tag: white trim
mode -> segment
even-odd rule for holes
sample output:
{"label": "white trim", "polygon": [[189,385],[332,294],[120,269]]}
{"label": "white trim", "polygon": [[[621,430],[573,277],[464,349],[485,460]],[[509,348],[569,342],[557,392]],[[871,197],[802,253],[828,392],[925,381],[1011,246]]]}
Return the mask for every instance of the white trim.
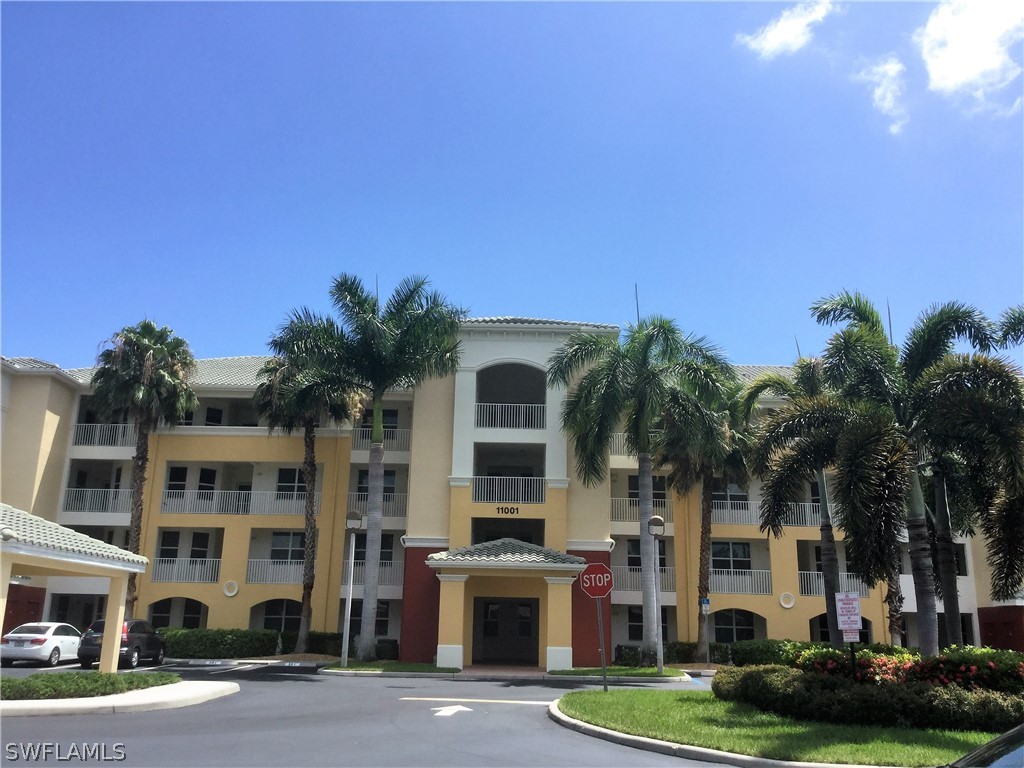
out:
{"label": "white trim", "polygon": [[565,584],[571,584],[576,581],[576,577],[555,577],[547,576],[549,577],[544,577],[546,582],[550,585]]}
{"label": "white trim", "polygon": [[40,558],[59,564],[69,563],[106,568],[123,572],[145,573],[149,561],[146,557],[131,555],[140,559],[131,561],[108,559],[98,555],[87,555],[43,546],[19,543],[5,542],[2,548],[3,553],[8,556],[13,555],[22,555]]}
{"label": "white trim", "polygon": [[455,668],[462,670],[464,666],[463,661],[463,645],[438,645],[437,649],[436,666],[444,668]]}
{"label": "white trim", "polygon": [[468,574],[436,574],[439,581],[446,582],[464,582],[468,580],[469,576]]}
{"label": "white trim", "polygon": [[412,537],[407,535],[403,535],[399,538],[404,549],[417,548],[426,548],[447,550],[449,547],[449,539],[440,537]]}
{"label": "white trim", "polygon": [[615,539],[601,540],[570,540],[566,541],[566,550],[606,552],[612,552],[615,548]]}
{"label": "white trim", "polygon": [[571,571],[578,574],[585,568],[587,564],[555,563],[521,563],[505,561],[488,561],[436,560],[427,559],[426,564],[433,569],[445,568],[455,568],[472,570],[483,569],[498,569],[536,571],[551,570]]}
{"label": "white trim", "polygon": [[556,670],[565,670],[573,668],[572,657],[572,647],[547,646],[546,651],[546,671],[549,672]]}
{"label": "white trim", "polygon": [[449,476],[449,483],[450,487],[468,487],[472,484],[472,477],[461,477]]}
{"label": "white trim", "polygon": [[568,488],[569,484],[568,478],[554,478],[548,477],[547,479],[548,488],[553,489],[564,489]]}

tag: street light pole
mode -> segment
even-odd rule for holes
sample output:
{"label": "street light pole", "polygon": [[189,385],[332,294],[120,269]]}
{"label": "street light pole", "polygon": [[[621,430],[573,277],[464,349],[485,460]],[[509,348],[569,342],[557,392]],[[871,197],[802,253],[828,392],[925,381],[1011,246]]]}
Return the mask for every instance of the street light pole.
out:
{"label": "street light pole", "polygon": [[353,590],[356,533],[362,528],[362,515],[357,511],[351,511],[346,518],[346,528],[350,531],[347,561],[346,566],[346,594],[341,655],[341,667],[346,668],[348,663],[352,600]]}
{"label": "street light pole", "polygon": [[657,587],[655,591],[655,603],[657,631],[656,636],[657,670],[658,675],[663,674],[664,660],[664,652],[662,632],[663,630],[661,616],[661,585],[660,549],[658,544],[665,531],[665,520],[659,515],[652,515],[648,522],[648,533],[655,539],[655,551],[657,559]]}

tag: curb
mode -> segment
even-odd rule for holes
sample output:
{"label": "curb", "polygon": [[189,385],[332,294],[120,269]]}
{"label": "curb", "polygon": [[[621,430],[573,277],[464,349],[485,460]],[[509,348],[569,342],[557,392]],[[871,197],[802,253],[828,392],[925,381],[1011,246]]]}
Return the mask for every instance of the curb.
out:
{"label": "curb", "polygon": [[[430,673],[426,672],[391,672],[372,670],[322,669],[318,673],[355,677],[417,678],[474,681],[497,682],[519,681],[524,682],[583,682],[593,684],[600,684],[603,678],[599,676],[563,675],[546,674],[513,676],[509,675],[468,674],[463,671]],[[609,683],[628,685],[635,685],[639,683],[679,683],[688,682],[692,679],[687,675],[677,677],[663,677],[659,678],[611,676],[607,678]]]}
{"label": "curb", "polygon": [[240,690],[238,683],[220,682],[191,681],[170,684],[105,696],[74,699],[29,700],[7,701],[0,702],[0,714],[4,717],[19,716],[98,714],[113,714],[131,712],[143,712],[191,706],[236,693]]}
{"label": "curb", "polygon": [[556,700],[548,706],[548,717],[559,725],[584,735],[635,748],[692,760],[722,763],[743,768],[880,768],[876,766],[785,761],[726,752],[627,734],[587,723],[570,717],[561,712],[558,706],[560,700]]}

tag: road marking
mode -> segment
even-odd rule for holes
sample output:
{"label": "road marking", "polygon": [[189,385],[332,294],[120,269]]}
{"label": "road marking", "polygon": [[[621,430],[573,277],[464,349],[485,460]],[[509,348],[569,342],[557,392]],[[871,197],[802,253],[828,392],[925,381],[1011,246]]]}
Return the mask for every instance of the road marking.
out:
{"label": "road marking", "polygon": [[472,709],[458,705],[451,705],[451,706],[432,708],[435,713],[435,716],[449,717],[458,712],[472,712]]}
{"label": "road marking", "polygon": [[401,697],[400,700],[405,701],[449,702],[462,703],[503,704],[520,704],[544,706],[550,706],[551,701],[506,700],[487,699],[447,698]]}
{"label": "road marking", "polygon": [[208,674],[222,674],[234,671],[242,671],[255,668],[260,665],[252,664],[251,665],[239,666],[234,666],[223,669],[212,671]]}

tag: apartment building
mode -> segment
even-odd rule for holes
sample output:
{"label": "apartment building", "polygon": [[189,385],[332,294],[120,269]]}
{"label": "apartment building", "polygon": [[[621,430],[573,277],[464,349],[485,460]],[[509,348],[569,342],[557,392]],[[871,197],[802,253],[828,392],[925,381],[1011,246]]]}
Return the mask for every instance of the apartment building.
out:
{"label": "apartment building", "polygon": [[[462,361],[456,374],[385,399],[385,499],[376,634],[397,646],[401,659],[457,667],[473,664],[520,663],[553,669],[600,664],[596,605],[575,582],[586,563],[601,562],[613,569],[615,584],[602,612],[610,646],[638,644],[642,632],[637,465],[616,438],[604,482],[588,488],[575,476],[572,446],[559,426],[565,390],[546,386],[546,362],[570,334],[581,330],[616,336],[616,326],[520,318],[467,319],[461,329]],[[184,424],[152,436],[141,542],[151,567],[139,580],[138,613],[159,626],[269,628],[285,632],[297,629],[303,552],[303,510],[307,493],[315,494],[319,528],[312,629],[340,632],[347,589],[348,524],[357,524],[366,506],[370,431],[367,424],[326,424],[317,431],[317,488],[307,489],[302,481],[302,436],[270,433],[250,404],[264,356],[200,360],[192,383],[200,403]],[[20,358],[2,360],[2,501],[120,546],[127,540],[133,428],[99,421],[90,400],[91,369],[64,370],[39,360]],[[709,633],[713,642],[768,637],[818,640],[827,635],[818,543],[818,489],[810,484],[779,539],[767,538],[758,529],[759,484],[744,488],[715,484]],[[681,497],[655,479],[655,506],[667,523],[659,552],[663,633],[667,640],[696,640],[700,489]],[[987,600],[985,561],[973,542],[962,546],[961,608],[969,638],[1015,648],[1024,643],[1024,599],[997,604]],[[9,601],[38,601],[40,617],[84,626],[102,611],[106,586],[94,578],[32,577],[12,586]],[[860,593],[864,640],[888,640],[881,589],[868,590],[847,568],[840,543],[843,589]],[[352,632],[360,632],[365,537],[355,533]],[[904,576],[908,642],[915,643],[913,588]],[[741,365],[740,373],[751,378],[764,368]]]}

